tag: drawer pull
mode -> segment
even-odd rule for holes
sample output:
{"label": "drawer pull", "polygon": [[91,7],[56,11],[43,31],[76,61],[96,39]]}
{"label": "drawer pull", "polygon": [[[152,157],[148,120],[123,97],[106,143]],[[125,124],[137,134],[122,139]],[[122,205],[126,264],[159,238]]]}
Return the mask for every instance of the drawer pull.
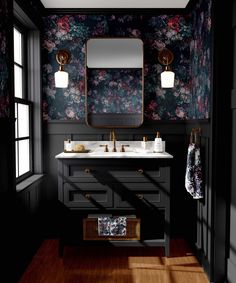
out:
{"label": "drawer pull", "polygon": [[141,201],[144,197],[144,195],[142,194],[136,194],[136,195]]}
{"label": "drawer pull", "polygon": [[91,197],[92,196],[88,193],[86,193],[85,196],[86,199],[90,199]]}
{"label": "drawer pull", "polygon": [[87,168],[83,171],[86,171],[84,172],[88,174],[91,173],[91,170],[88,168]]}
{"label": "drawer pull", "polygon": [[138,169],[138,172],[141,174],[143,174],[144,170],[143,172],[143,169],[139,168],[141,169]]}

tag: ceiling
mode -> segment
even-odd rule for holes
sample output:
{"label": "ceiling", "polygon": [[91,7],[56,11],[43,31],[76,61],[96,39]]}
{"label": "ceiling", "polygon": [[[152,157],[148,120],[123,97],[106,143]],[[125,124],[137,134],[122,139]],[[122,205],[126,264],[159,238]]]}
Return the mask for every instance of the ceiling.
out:
{"label": "ceiling", "polygon": [[41,1],[45,8],[101,8],[136,8],[185,8],[189,1],[190,0],[41,0]]}

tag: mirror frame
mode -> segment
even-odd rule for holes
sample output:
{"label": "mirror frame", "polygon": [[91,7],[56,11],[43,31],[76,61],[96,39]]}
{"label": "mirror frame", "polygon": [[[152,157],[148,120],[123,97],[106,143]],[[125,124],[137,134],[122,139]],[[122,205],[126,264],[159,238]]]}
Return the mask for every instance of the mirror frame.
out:
{"label": "mirror frame", "polygon": [[[85,116],[86,124],[91,127],[96,128],[138,128],[143,124],[144,120],[144,49],[143,42],[140,38],[116,37],[102,37],[104,38],[98,37],[100,38],[91,38],[86,42],[85,49]],[[142,60],[141,77],[141,81],[142,89],[141,93],[142,113],[107,113],[93,114],[88,112],[88,87],[87,83],[88,79],[88,69],[94,69],[87,66],[88,46],[88,42],[92,39],[104,39],[108,40],[117,39],[128,39],[132,40],[133,39],[140,40],[142,43]],[[125,67],[126,68],[116,67],[119,69],[133,69]],[[101,69],[116,69],[116,68],[107,68],[101,67]],[[130,124],[126,122],[130,120]],[[93,123],[94,120],[97,123]],[[120,123],[119,121],[120,118]]]}

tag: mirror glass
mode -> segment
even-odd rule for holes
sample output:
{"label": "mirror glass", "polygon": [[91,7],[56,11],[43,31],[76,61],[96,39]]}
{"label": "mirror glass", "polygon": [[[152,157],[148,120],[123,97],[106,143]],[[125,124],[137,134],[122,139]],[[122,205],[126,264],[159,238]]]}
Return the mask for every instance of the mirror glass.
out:
{"label": "mirror glass", "polygon": [[100,38],[98,39],[89,39],[86,48],[86,113],[87,111],[86,119],[89,126],[96,127],[119,128],[126,127],[139,127],[143,122],[143,44],[142,40],[133,38]]}

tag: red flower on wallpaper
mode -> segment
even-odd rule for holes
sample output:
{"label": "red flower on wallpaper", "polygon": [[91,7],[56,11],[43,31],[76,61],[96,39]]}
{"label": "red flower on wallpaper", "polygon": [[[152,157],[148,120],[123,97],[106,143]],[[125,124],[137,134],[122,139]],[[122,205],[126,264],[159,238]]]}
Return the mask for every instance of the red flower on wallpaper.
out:
{"label": "red flower on wallpaper", "polygon": [[174,16],[176,17],[173,17],[169,19],[168,20],[167,25],[168,23],[168,27],[178,32],[179,32],[180,28],[180,23],[179,25],[180,21],[180,17],[178,16]]}
{"label": "red flower on wallpaper", "polygon": [[69,22],[69,18],[68,16],[64,16],[58,20],[57,23],[58,26],[60,30],[65,30],[63,31],[69,32],[70,28]]}

